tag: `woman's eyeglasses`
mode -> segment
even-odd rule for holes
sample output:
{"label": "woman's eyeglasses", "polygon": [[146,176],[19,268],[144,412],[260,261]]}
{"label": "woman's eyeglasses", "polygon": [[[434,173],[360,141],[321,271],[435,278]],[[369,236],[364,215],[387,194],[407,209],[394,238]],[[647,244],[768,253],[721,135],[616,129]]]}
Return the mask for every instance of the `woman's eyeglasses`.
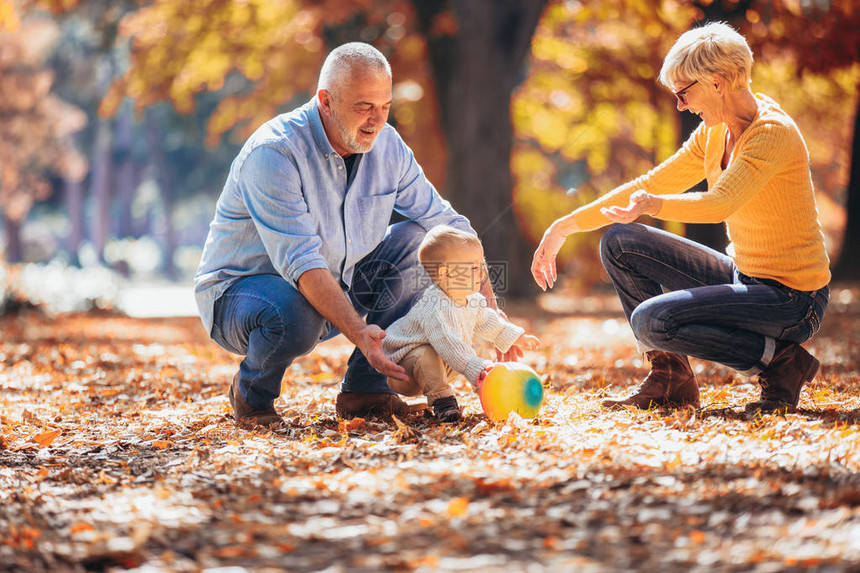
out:
{"label": "woman's eyeglasses", "polygon": [[690,84],[679,91],[673,93],[677,98],[683,105],[687,105],[687,99],[686,92],[698,82],[697,79]]}

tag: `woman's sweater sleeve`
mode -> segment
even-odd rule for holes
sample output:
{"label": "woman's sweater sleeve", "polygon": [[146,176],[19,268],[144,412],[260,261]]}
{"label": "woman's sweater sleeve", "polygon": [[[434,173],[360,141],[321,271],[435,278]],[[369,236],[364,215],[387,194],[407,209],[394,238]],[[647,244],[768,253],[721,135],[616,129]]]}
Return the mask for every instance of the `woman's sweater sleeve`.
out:
{"label": "woman's sweater sleeve", "polygon": [[683,192],[702,180],[705,176],[704,164],[705,150],[708,134],[703,122],[675,154],[644,175],[620,186],[592,202],[574,211],[573,216],[579,231],[587,231],[599,228],[611,223],[600,211],[603,207],[617,206],[624,207],[628,204],[630,195],[641,188],[655,195],[660,195]]}
{"label": "woman's sweater sleeve", "polygon": [[792,143],[792,135],[786,125],[776,122],[764,122],[751,128],[741,137],[745,140],[742,149],[708,191],[662,196],[662,206],[656,218],[691,223],[718,223],[724,221],[758,193],[765,185],[787,162],[796,148]]}

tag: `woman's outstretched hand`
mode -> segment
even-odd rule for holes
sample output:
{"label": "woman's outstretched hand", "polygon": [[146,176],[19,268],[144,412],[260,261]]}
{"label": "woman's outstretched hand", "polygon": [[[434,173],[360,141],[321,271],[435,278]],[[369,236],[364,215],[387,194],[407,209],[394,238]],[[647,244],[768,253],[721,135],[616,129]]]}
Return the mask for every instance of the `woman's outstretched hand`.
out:
{"label": "woman's outstretched hand", "polygon": [[601,213],[605,216],[612,222],[626,224],[634,221],[643,214],[651,215],[655,215],[659,212],[662,205],[662,199],[650,194],[643,190],[638,190],[631,194],[627,207],[614,206],[601,208]]}
{"label": "woman's outstretched hand", "polygon": [[534,254],[531,269],[532,274],[537,284],[543,290],[553,287],[557,279],[556,256],[564,243],[566,236],[559,229],[556,222],[546,230],[541,241]]}

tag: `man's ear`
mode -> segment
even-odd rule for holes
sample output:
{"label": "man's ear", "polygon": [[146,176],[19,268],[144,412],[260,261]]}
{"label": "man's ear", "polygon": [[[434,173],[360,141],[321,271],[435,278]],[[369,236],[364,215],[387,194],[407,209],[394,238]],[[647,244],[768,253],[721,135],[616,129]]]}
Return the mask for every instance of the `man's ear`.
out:
{"label": "man's ear", "polygon": [[317,93],[318,100],[319,100],[321,109],[323,109],[327,115],[331,115],[332,101],[332,95],[328,90],[324,89],[319,89]]}

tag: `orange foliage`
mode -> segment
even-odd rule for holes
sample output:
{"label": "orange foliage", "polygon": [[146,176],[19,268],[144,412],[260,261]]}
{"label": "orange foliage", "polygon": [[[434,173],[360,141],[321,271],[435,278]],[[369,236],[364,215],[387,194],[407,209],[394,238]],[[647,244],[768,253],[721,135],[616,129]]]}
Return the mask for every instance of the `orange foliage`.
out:
{"label": "orange foliage", "polygon": [[[114,114],[125,96],[133,97],[139,110],[160,100],[169,100],[180,113],[192,112],[195,94],[205,91],[223,91],[226,95],[209,118],[207,144],[214,145],[230,130],[238,141],[244,139],[262,123],[314,95],[319,70],[327,51],[333,47],[323,45],[323,32],[347,25],[360,14],[363,23],[357,39],[371,41],[390,58],[393,70],[395,99],[392,115],[401,134],[411,146],[431,179],[441,185],[444,176],[445,154],[433,89],[426,63],[426,44],[413,30],[412,6],[405,0],[302,1],[270,2],[262,0],[203,0],[193,3],[158,0],[124,19],[120,32],[131,40],[131,64],[126,74],[112,85],[99,110],[102,115]],[[252,84],[249,90],[237,91],[240,83],[229,80],[236,73]]]}
{"label": "orange foliage", "polygon": [[5,32],[14,32],[20,27],[20,21],[15,9],[14,0],[0,0],[0,33]]}
{"label": "orange foliage", "polygon": [[450,500],[447,507],[447,514],[451,517],[460,517],[466,514],[468,510],[469,502],[468,498],[457,497]]}
{"label": "orange foliage", "polygon": [[[27,20],[16,32],[0,34],[0,115],[4,118],[0,125],[0,157],[4,166],[0,175],[0,209],[7,218],[16,221],[24,220],[34,201],[45,198],[51,191],[47,176],[53,174],[72,179],[82,179],[86,173],[86,160],[77,152],[69,139],[70,135],[85,125],[86,117],[81,110],[64,102],[51,93],[53,75],[42,67],[57,35],[57,25],[47,20]],[[1,15],[5,5],[0,5]]]}

